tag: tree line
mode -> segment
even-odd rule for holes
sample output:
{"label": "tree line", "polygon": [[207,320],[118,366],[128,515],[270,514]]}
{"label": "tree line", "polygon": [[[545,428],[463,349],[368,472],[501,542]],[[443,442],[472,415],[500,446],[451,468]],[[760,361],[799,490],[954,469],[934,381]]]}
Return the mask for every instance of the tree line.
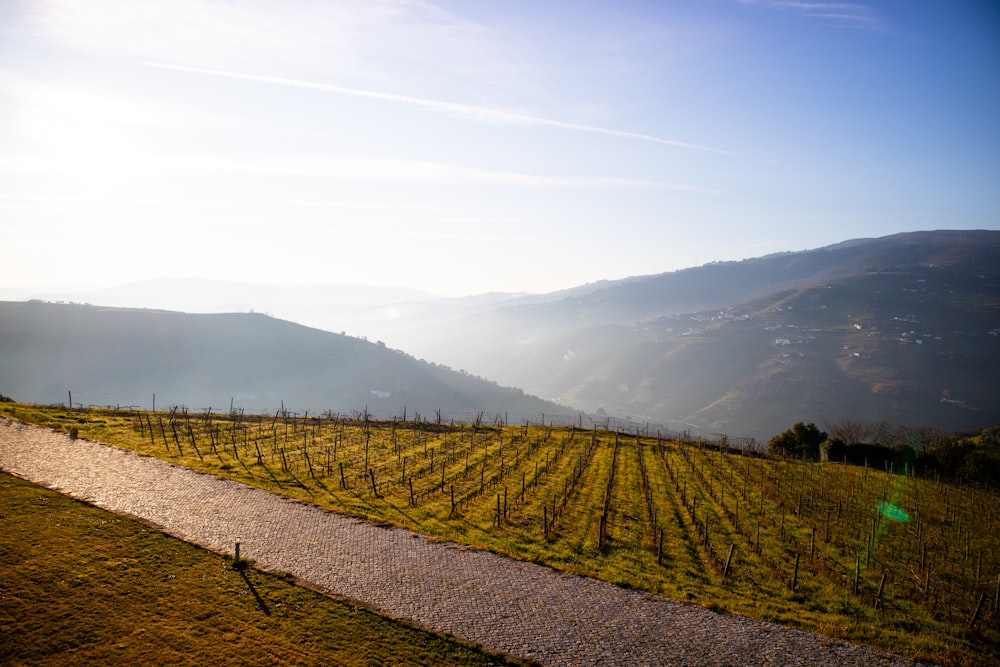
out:
{"label": "tree line", "polygon": [[943,434],[931,428],[894,425],[887,422],[864,422],[847,419],[824,424],[824,431],[812,423],[799,422],[770,440],[768,449],[773,455],[801,458],[808,460],[838,462],[927,476],[937,475],[986,484],[1000,482],[1000,426],[993,426],[967,433]]}

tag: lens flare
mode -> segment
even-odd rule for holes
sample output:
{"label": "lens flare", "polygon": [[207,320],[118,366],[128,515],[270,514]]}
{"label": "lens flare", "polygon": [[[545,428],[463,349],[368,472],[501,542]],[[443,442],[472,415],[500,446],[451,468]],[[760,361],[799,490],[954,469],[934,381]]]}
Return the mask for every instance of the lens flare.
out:
{"label": "lens flare", "polygon": [[877,514],[880,518],[876,526],[873,522],[871,539],[868,544],[868,559],[870,559],[891,523],[895,522],[904,523],[909,522],[910,518],[909,513],[898,504],[903,494],[907,481],[907,475],[897,476],[893,487],[890,499],[879,501],[875,507]]}
{"label": "lens flare", "polygon": [[880,513],[888,519],[901,522],[908,522],[910,517],[907,511],[895,504],[885,501],[880,501],[877,506]]}

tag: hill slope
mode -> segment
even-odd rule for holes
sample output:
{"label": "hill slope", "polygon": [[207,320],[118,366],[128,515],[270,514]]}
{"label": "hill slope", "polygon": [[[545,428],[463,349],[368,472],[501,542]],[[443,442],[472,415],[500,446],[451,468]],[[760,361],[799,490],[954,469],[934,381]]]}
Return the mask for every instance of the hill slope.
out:
{"label": "hill slope", "polygon": [[481,412],[504,415],[513,420],[574,412],[511,389],[419,360],[381,345],[256,314],[194,315],[163,311],[107,308],[70,304],[0,302],[0,391],[23,401],[42,403],[67,401],[67,392],[72,390],[74,402],[99,405],[149,405],[155,392],[158,406],[185,405],[194,408],[228,409],[231,402],[252,411],[273,411],[283,405],[297,411],[349,413],[367,408],[374,416],[387,417],[408,412],[468,419]]}
{"label": "hill slope", "polygon": [[[1000,424],[1000,392],[993,381],[1000,370],[1000,231],[936,231],[848,241],[825,248],[715,264],[664,274],[597,283],[547,295],[483,295],[470,299],[369,304],[364,333],[412,353],[589,413],[597,411],[704,433],[721,432],[767,439],[798,421],[880,420],[952,431]],[[227,407],[231,398],[239,407],[274,410],[283,402],[293,409],[348,411],[368,408],[377,415],[438,411],[468,420],[478,413],[505,413],[514,420],[571,411],[367,342],[253,314],[202,315],[31,304],[0,304],[0,391],[28,401],[61,402],[72,388],[75,401],[102,405],[119,403],[148,404],[154,391],[160,404]],[[326,309],[319,298],[316,318],[336,318],[341,309]]]}
{"label": "hill slope", "polygon": [[556,302],[503,308],[450,323],[450,337],[423,341],[410,350],[584,410],[598,410],[702,432],[726,432],[767,438],[801,420],[819,423],[846,418],[882,420],[954,430],[1000,423],[1000,392],[993,382],[1000,368],[1000,232],[948,232],[908,234],[842,243],[828,248],[711,265],[655,276],[634,278]]}

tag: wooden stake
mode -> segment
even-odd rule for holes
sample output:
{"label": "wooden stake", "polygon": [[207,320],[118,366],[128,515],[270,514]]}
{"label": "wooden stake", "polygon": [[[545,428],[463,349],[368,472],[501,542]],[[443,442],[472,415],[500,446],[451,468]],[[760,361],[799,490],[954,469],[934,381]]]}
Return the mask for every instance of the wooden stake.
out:
{"label": "wooden stake", "polygon": [[967,627],[971,630],[978,619],[985,596],[985,592],[982,592],[979,597],[974,613],[972,617],[969,622]]}

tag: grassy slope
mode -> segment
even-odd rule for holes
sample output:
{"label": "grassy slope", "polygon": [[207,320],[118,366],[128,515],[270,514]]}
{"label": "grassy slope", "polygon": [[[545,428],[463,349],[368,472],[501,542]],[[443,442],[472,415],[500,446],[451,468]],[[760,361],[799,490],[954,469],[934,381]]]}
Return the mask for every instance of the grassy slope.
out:
{"label": "grassy slope", "polygon": [[[996,492],[840,465],[817,465],[725,454],[694,445],[594,431],[529,427],[481,428],[370,424],[370,434],[358,422],[188,416],[175,415],[177,440],[168,414],[152,415],[153,433],[139,424],[140,416],[7,405],[0,412],[60,429],[79,427],[80,435],[232,478],[285,495],[580,574],[946,664],[971,665],[1000,661],[1000,641],[993,602],[1000,563],[1000,520]],[[895,502],[912,514],[911,522],[888,521],[876,511],[879,501]],[[615,470],[604,545],[599,544],[601,515],[611,469]],[[973,630],[966,628],[980,595],[986,602]],[[497,504],[506,497],[509,510],[499,528],[495,523]],[[729,576],[723,576],[729,549],[735,545]],[[379,496],[371,493],[370,469],[378,480]],[[547,538],[541,529],[545,515],[552,522]],[[662,555],[657,553],[660,530],[664,534]],[[878,592],[883,573],[887,579],[881,597]],[[796,556],[802,561],[793,585]],[[189,437],[197,437],[199,457]]]}
{"label": "grassy slope", "polygon": [[448,638],[386,619],[365,610],[300,587],[287,579],[249,569],[234,570],[231,561],[131,521],[0,472],[0,639],[0,664],[23,665],[103,664],[110,665],[211,663],[221,665],[489,665],[503,662]]}

